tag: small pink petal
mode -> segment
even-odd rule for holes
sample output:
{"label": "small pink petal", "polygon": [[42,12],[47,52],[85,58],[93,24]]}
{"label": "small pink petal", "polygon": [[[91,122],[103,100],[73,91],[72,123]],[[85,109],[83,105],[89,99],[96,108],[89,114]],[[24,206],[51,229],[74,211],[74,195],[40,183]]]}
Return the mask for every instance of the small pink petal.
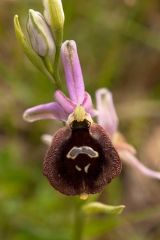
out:
{"label": "small pink petal", "polygon": [[119,150],[117,149],[119,155],[122,160],[129,165],[135,168],[145,175],[149,177],[154,178],[160,180],[160,172],[156,171],[153,170],[147,167],[140,162],[134,155],[129,152],[125,150]]}
{"label": "small pink petal", "polygon": [[104,88],[96,91],[96,96],[97,108],[98,112],[97,119],[98,123],[105,129],[107,133],[111,136],[117,131],[118,123],[118,119],[114,105],[111,92],[108,90]]}
{"label": "small pink petal", "polygon": [[25,121],[32,122],[39,120],[46,119],[56,119],[64,121],[66,120],[68,116],[65,112],[64,110],[58,103],[52,102],[53,103],[49,103],[36,106],[28,109],[24,112],[23,117]]}
{"label": "small pink petal", "polygon": [[58,90],[57,90],[54,95],[56,102],[62,106],[66,113],[70,113],[69,114],[73,112],[73,111],[76,106],[76,104],[75,104],[68,98],[64,95],[62,91]]}
{"label": "small pink petal", "polygon": [[93,107],[93,105],[91,97],[89,93],[87,92],[85,92],[84,101],[83,99],[82,106],[85,108],[86,112],[90,113],[93,118],[96,114],[96,111]]}
{"label": "small pink petal", "polygon": [[80,64],[75,41],[71,40],[70,41],[66,41],[62,44],[61,51],[61,57],[64,68],[66,78],[67,86],[70,97],[73,102],[77,104],[81,104],[84,98],[84,92],[85,90],[83,78]]}

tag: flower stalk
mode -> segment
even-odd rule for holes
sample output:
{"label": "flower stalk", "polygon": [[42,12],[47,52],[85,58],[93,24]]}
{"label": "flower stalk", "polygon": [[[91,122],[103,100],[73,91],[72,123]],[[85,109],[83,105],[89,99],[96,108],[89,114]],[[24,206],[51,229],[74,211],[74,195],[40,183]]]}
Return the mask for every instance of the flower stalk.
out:
{"label": "flower stalk", "polygon": [[59,70],[60,56],[60,47],[58,46],[56,46],[56,50],[54,62],[53,69],[53,76],[57,84],[57,89],[62,89],[61,84]]}
{"label": "flower stalk", "polygon": [[83,238],[84,228],[85,224],[85,220],[84,215],[82,209],[82,208],[84,204],[85,203],[81,200],[77,201],[76,201],[75,205],[74,214],[74,220],[73,235],[73,240],[82,240]]}

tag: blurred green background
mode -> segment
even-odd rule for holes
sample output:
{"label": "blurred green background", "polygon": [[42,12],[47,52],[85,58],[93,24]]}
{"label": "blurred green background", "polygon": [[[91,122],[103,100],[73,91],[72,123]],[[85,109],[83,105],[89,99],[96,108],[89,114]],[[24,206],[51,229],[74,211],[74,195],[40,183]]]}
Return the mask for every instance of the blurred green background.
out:
{"label": "blurred green background", "polygon": [[[50,187],[46,179],[42,174],[42,161],[47,147],[40,140],[41,135],[45,133],[53,133],[62,125],[55,121],[42,121],[30,124],[26,123],[22,120],[22,114],[25,109],[34,105],[50,101],[53,97],[53,90],[52,83],[36,70],[25,56],[16,39],[13,27],[13,15],[18,14],[24,27],[29,7],[42,12],[41,0],[0,0],[0,7],[0,239],[7,240],[71,240],[74,226],[73,214],[77,198],[63,196]],[[74,39],[77,43],[87,91],[94,97],[96,88],[107,87],[111,89],[120,119],[120,128],[127,138],[138,150],[138,157],[148,166],[156,170],[160,170],[160,106],[159,102],[160,98],[160,0],[95,0],[89,1],[63,0],[64,9],[66,17],[64,39]],[[160,240],[160,182],[147,178],[130,167],[124,165],[121,176],[106,187],[105,191],[100,197],[100,201],[110,204],[125,204],[126,208],[123,214],[117,217],[100,215],[85,218],[84,240]]]}

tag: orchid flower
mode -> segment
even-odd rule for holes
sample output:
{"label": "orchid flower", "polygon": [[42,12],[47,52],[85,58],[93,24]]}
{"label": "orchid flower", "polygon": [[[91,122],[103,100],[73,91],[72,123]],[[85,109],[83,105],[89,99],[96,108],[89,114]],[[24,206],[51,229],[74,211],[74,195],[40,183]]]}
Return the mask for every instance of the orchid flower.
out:
{"label": "orchid flower", "polygon": [[89,194],[93,194],[102,191],[106,184],[110,182],[115,177],[119,175],[121,171],[121,162],[119,156],[106,132],[100,125],[93,122],[92,116],[95,116],[95,112],[90,95],[85,90],[82,73],[77,51],[76,44],[74,41],[67,41],[62,44],[61,51],[61,57],[64,68],[69,98],[65,96],[63,92],[59,90],[55,92],[54,97],[55,101],[30,108],[24,112],[23,118],[30,122],[43,119],[56,119],[65,122],[65,127],[61,128],[50,138],[49,147],[43,163],[43,172],[53,187],[60,192],[66,195],[80,195],[81,199],[86,199]]}
{"label": "orchid flower", "polygon": [[117,151],[122,161],[127,164],[135,168],[141,172],[143,174],[152,178],[155,178],[160,180],[160,172],[152,170],[141,163],[136,156],[136,152],[135,148],[131,145],[127,143],[124,137],[118,130],[118,119],[114,105],[111,92],[107,89],[104,88],[102,89],[97,90],[96,94],[97,108],[98,113],[97,116],[97,120],[100,125],[105,129],[106,133],[108,133],[111,139],[113,144]]}

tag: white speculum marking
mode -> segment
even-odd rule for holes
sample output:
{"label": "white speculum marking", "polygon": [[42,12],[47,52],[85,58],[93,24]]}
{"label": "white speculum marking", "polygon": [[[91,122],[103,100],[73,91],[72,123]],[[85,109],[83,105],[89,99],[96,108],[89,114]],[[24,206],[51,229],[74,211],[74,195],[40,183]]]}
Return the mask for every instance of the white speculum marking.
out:
{"label": "white speculum marking", "polygon": [[90,163],[84,167],[85,174],[86,173],[88,173],[88,170],[91,164]]}
{"label": "white speculum marking", "polygon": [[75,165],[76,170],[78,171],[82,171],[82,169],[77,165]]}
{"label": "white speculum marking", "polygon": [[93,148],[87,146],[77,147],[74,146],[68,153],[66,157],[69,158],[73,159],[73,160],[80,154],[85,154],[89,156],[91,158],[96,158],[100,155],[99,154],[97,151],[93,150]]}
{"label": "white speculum marking", "polygon": [[[90,162],[89,164],[84,167],[84,172],[87,173],[88,173],[89,168],[91,164]],[[81,169],[78,165],[75,165],[75,169],[80,172],[82,171],[82,167]]]}
{"label": "white speculum marking", "polygon": [[[79,154],[85,154],[89,156],[91,158],[97,158],[99,155],[99,153],[91,148],[91,147],[86,146],[76,147],[74,146],[68,153],[66,157],[74,160]],[[84,172],[87,173],[88,173],[89,168],[91,164],[90,162],[89,164],[87,164],[84,168]],[[75,169],[80,172],[82,171],[82,168],[77,165],[75,165]]]}

